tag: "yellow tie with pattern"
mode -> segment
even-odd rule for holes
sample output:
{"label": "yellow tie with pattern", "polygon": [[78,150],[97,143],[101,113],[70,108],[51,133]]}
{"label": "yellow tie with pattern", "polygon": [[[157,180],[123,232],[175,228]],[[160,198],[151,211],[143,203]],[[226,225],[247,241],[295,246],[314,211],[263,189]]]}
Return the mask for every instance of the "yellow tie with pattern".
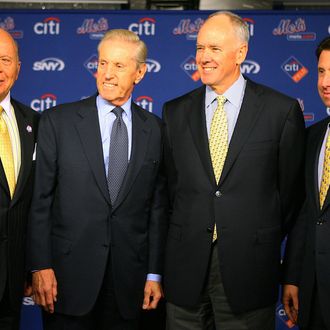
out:
{"label": "yellow tie with pattern", "polygon": [[[225,161],[228,149],[228,129],[227,118],[226,113],[224,109],[224,105],[227,99],[222,95],[217,97],[218,104],[212,119],[210,131],[209,145],[212,163],[215,179],[218,184],[220,178]],[[213,243],[217,238],[217,232],[215,224],[213,235]]]}
{"label": "yellow tie with pattern", "polygon": [[320,189],[319,195],[320,199],[320,208],[322,209],[328,190],[330,182],[330,134],[328,134],[324,156],[322,179]]}
{"label": "yellow tie with pattern", "polygon": [[10,191],[11,197],[13,196],[15,188],[16,182],[15,177],[14,162],[13,158],[12,147],[9,133],[8,128],[3,116],[4,110],[0,105],[0,156],[1,160],[5,173]]}

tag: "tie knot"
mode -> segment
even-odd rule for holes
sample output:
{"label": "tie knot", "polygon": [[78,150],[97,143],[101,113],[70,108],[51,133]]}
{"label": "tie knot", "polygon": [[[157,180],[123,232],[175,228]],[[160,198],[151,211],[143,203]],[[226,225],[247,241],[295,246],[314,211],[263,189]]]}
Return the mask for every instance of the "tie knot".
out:
{"label": "tie knot", "polygon": [[122,114],[124,110],[120,107],[115,107],[112,111],[116,116],[117,118],[122,116]]}
{"label": "tie knot", "polygon": [[223,106],[227,99],[226,98],[224,95],[221,95],[217,96],[217,98],[218,106],[221,107]]}

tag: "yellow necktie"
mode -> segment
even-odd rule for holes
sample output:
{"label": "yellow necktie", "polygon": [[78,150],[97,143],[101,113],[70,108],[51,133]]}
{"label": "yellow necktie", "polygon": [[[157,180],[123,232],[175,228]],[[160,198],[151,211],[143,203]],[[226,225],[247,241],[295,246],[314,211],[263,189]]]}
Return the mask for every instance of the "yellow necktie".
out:
{"label": "yellow necktie", "polygon": [[4,110],[0,105],[0,156],[1,160],[6,176],[11,196],[12,197],[14,193],[16,182],[15,177],[14,162],[13,158],[12,147],[9,133],[6,122],[3,117]]}
{"label": "yellow necktie", "polygon": [[328,190],[330,182],[330,134],[328,134],[325,151],[324,158],[323,168],[322,179],[321,183],[319,196],[320,198],[320,208],[322,209]]}
{"label": "yellow necktie", "polygon": [[[224,109],[224,103],[226,102],[226,98],[223,96],[218,96],[217,98],[218,104],[212,119],[210,131],[209,145],[212,163],[214,173],[217,184],[220,178],[225,161],[228,149],[228,129],[227,118],[226,113]],[[217,238],[217,232],[215,224],[213,235],[213,243]]]}

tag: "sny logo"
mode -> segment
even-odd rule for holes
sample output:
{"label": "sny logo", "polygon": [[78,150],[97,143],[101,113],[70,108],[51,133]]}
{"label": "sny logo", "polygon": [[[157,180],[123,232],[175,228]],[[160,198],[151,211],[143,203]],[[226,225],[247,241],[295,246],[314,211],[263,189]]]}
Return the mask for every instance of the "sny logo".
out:
{"label": "sny logo", "polygon": [[256,62],[251,60],[245,60],[241,65],[241,70],[242,74],[255,74],[259,73],[260,69],[260,65]]}
{"label": "sny logo", "polygon": [[161,67],[160,63],[157,61],[153,59],[147,59],[146,62],[147,68],[147,72],[152,72],[156,73],[160,71]]}
{"label": "sny logo", "polygon": [[48,17],[43,20],[43,22],[37,22],[34,26],[34,32],[39,35],[49,35],[47,34],[54,35],[59,35],[60,31],[60,19],[56,17]]}
{"label": "sny logo", "polygon": [[183,70],[192,80],[196,82],[197,81],[200,79],[200,75],[197,69],[197,65],[194,56],[190,55],[180,66]]}
{"label": "sny logo", "polygon": [[152,113],[153,111],[153,99],[149,96],[140,96],[136,98],[135,103],[136,103],[143,108],[148,111]]}
{"label": "sny logo", "polygon": [[30,105],[32,109],[33,109],[36,111],[41,112],[51,107],[56,106],[57,97],[53,94],[48,93],[43,95],[38,99],[34,99],[32,100]]}
{"label": "sny logo", "polygon": [[36,71],[63,71],[65,67],[65,64],[61,59],[53,57],[48,57],[50,58],[46,58],[39,61],[34,62],[33,66],[33,70]]}
{"label": "sny logo", "polygon": [[282,64],[281,68],[294,82],[298,83],[302,78],[308,74],[308,69],[300,62],[293,56],[291,56]]}
{"label": "sny logo", "polygon": [[128,29],[138,35],[142,35],[151,36],[155,35],[155,23],[156,23],[155,19],[147,17],[143,17],[145,18],[141,18],[138,23],[133,23],[129,25]]}

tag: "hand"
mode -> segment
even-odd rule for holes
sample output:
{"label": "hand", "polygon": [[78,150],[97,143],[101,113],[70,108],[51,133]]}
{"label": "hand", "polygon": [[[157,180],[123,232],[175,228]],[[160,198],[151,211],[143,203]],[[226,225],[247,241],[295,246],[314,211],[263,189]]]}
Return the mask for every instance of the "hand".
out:
{"label": "hand", "polygon": [[155,281],[147,280],[145,285],[144,292],[144,299],[142,308],[145,310],[156,309],[158,304],[159,300],[164,296],[161,284],[159,282]]}
{"label": "hand", "polygon": [[42,306],[44,310],[50,313],[54,313],[54,302],[56,302],[57,292],[57,283],[53,269],[46,269],[38,271],[32,273],[32,289],[33,293],[32,297],[36,304]]}
{"label": "hand", "polygon": [[283,288],[282,300],[286,314],[291,321],[295,324],[296,324],[298,315],[298,287],[294,285],[284,285]]}

